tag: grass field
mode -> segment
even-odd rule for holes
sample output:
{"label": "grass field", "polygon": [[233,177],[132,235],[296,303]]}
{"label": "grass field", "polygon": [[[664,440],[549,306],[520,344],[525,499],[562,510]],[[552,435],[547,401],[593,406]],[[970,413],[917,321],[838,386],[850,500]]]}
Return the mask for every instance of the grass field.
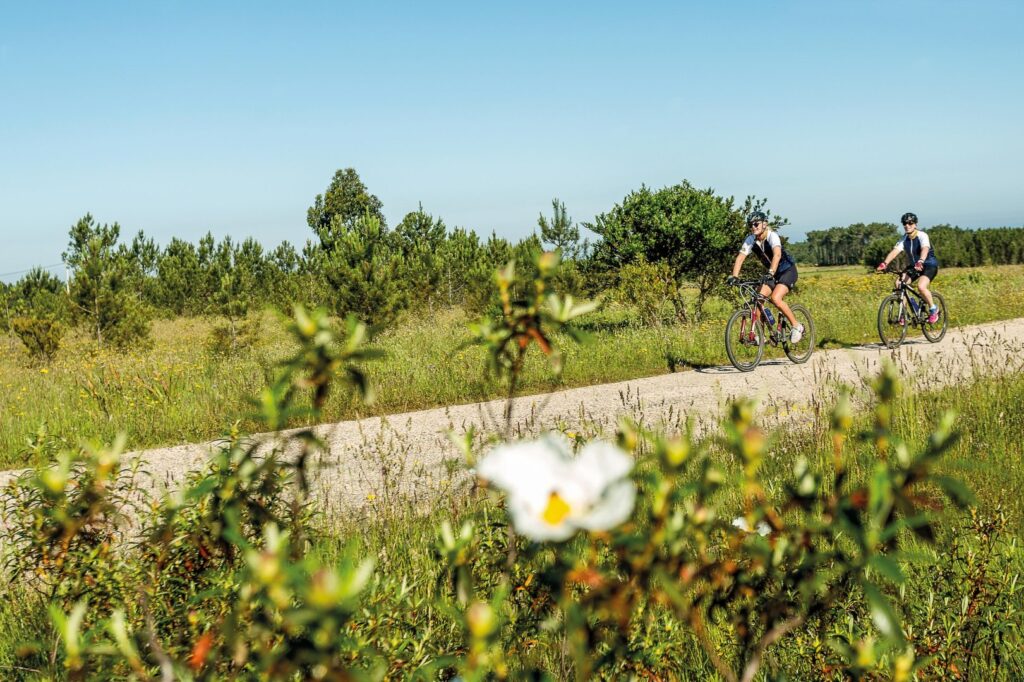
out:
{"label": "grass field", "polygon": [[[943,619],[950,618],[970,599],[972,607],[998,595],[976,594],[978,584],[991,588],[996,582],[978,582],[977,572],[984,569],[984,581],[996,581],[995,571],[1010,585],[1024,569],[1024,554],[1013,537],[1020,539],[1024,513],[1019,491],[1024,483],[1024,447],[1018,435],[1024,430],[1024,377],[1016,376],[1001,380],[986,379],[964,387],[902,394],[895,403],[893,430],[907,439],[911,451],[918,452],[944,409],[958,410],[957,428],[963,438],[942,460],[941,470],[964,479],[977,495],[976,517],[1006,516],[1010,537],[972,537],[969,515],[952,512],[946,518],[936,545],[913,544],[905,555],[907,573],[911,577],[900,596],[901,617],[917,638],[919,653],[925,650],[922,640],[931,625],[924,605],[935,602]],[[366,598],[375,613],[388,614],[385,620],[359,621],[369,638],[379,633],[383,642],[412,642],[390,653],[414,667],[461,644],[442,616],[422,607],[438,596],[441,569],[434,549],[438,524],[447,519],[456,525],[489,504],[485,499],[472,504],[468,499],[438,506],[426,516],[403,503],[362,516],[326,519],[315,553],[328,561],[343,555],[343,547],[357,542],[361,556],[375,557],[380,578]],[[43,601],[33,594],[18,592],[23,598],[0,601],[0,678],[29,679],[27,671],[60,673],[59,658],[54,666],[45,663],[52,632]],[[773,434],[764,479],[769,487],[788,478],[795,461],[803,458],[827,472],[831,461],[831,444],[824,413],[811,430],[779,431]],[[820,659],[807,639],[795,639],[771,653],[772,664],[802,680],[820,673]],[[694,641],[682,634],[666,638],[657,655],[673,659],[696,677],[711,679],[715,675]],[[976,577],[947,582],[938,572],[955,540],[967,542],[970,556],[990,558],[969,564]],[[852,446],[848,466],[855,481],[867,480],[878,457],[866,443]],[[530,654],[551,670],[559,670],[561,645],[555,636],[530,643]],[[1012,676],[1023,671],[1017,646],[1020,642],[1019,631],[1012,629],[1006,640],[1002,672]],[[1002,597],[1016,605],[1010,613],[1000,614],[1018,627],[1024,602],[1019,591]],[[742,508],[740,492],[736,489],[726,491],[721,508]],[[715,456],[725,470],[735,474],[737,464],[719,450]],[[855,431],[872,429],[867,411],[855,419]],[[43,643],[36,653],[24,658],[25,642]],[[571,669],[561,668],[568,678]]]}
{"label": "grass field", "polygon": [[[248,396],[254,395],[290,347],[275,317],[264,315],[258,344],[235,357],[212,356],[205,350],[214,321],[189,318],[154,322],[152,349],[121,354],[97,348],[84,338],[71,338],[51,366],[31,366],[15,338],[0,339],[0,467],[18,467],[38,461],[28,444],[40,431],[73,444],[86,437],[109,441],[120,431],[127,431],[129,449],[219,437],[240,419],[243,429],[250,429]],[[635,311],[612,302],[584,319],[581,325],[593,336],[590,343],[578,347],[564,340],[566,372],[556,379],[541,358],[534,356],[527,366],[521,390],[526,393],[614,381],[727,362],[721,337],[733,301],[712,299],[702,322],[642,326]],[[333,395],[324,416],[331,420],[370,414],[383,414],[501,396],[499,384],[482,379],[483,350],[465,347],[467,315],[457,310],[445,310],[429,315],[410,316],[375,340],[388,356],[369,367],[378,400],[368,409],[349,396]],[[878,303],[891,287],[891,277],[870,276],[859,267],[802,268],[798,291],[790,298],[807,306],[815,318],[820,348],[877,342],[875,319]],[[942,270],[934,288],[945,295],[953,326],[1024,316],[1024,265]]]}

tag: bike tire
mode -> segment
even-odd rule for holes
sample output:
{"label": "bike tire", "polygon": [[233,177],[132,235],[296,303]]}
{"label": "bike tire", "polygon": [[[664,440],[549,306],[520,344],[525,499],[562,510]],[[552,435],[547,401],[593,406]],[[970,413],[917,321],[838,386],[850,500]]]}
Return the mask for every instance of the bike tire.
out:
{"label": "bike tire", "polygon": [[752,371],[763,358],[765,339],[765,330],[761,324],[754,330],[755,342],[740,343],[741,335],[749,332],[753,327],[751,309],[742,308],[735,311],[728,320],[725,332],[725,344],[728,357],[735,368],[742,372]]}
{"label": "bike tire", "polygon": [[900,295],[893,294],[883,299],[878,312],[877,326],[881,343],[886,347],[892,349],[899,347],[902,343],[906,336],[908,323],[907,316],[910,311],[902,311],[902,325],[900,321],[902,300]]}
{"label": "bike tire", "polygon": [[808,310],[800,304],[790,305],[791,311],[798,322],[804,326],[804,334],[800,341],[793,345],[789,340],[789,327],[787,326],[787,332],[783,340],[783,349],[788,358],[795,364],[802,364],[810,358],[814,350],[816,341],[814,321]]}
{"label": "bike tire", "polygon": [[931,292],[934,303],[939,307],[939,318],[936,323],[930,324],[926,319],[921,323],[922,332],[929,342],[935,343],[941,340],[944,336],[948,327],[948,320],[946,307],[943,296],[936,292]]}

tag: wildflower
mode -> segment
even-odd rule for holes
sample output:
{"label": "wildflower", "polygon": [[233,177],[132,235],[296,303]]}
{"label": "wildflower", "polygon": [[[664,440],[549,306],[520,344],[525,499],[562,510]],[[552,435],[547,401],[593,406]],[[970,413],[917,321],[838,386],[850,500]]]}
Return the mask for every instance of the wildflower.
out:
{"label": "wildflower", "polygon": [[[744,532],[749,533],[753,533],[745,517],[738,517],[732,520],[732,525]],[[758,534],[762,536],[766,536],[770,534],[771,528],[765,521],[759,521],[756,528]]]}
{"label": "wildflower", "polygon": [[41,374],[45,374],[49,373],[49,369],[44,367],[45,368],[41,368],[40,371]]}
{"label": "wildflower", "polygon": [[551,433],[536,440],[498,446],[479,463],[479,475],[508,494],[507,503],[515,528],[524,535],[538,541],[560,541],[568,539],[579,530],[607,530],[624,522],[632,512],[636,493],[635,486],[628,476],[633,463],[629,456],[613,444],[596,440],[584,446],[578,457],[572,459],[570,443],[563,435]]}

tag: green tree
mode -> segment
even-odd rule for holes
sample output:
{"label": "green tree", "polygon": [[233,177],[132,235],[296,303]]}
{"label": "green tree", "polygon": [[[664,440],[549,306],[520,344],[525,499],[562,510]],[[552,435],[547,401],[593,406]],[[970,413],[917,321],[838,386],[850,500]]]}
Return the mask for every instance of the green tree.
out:
{"label": "green tree", "polygon": [[69,318],[68,298],[64,282],[51,273],[41,268],[33,268],[11,288],[12,293],[11,304],[13,311],[19,315],[54,321],[65,321]]}
{"label": "green tree", "polygon": [[382,212],[382,203],[375,195],[370,194],[354,168],[337,170],[325,192],[316,196],[313,206],[308,209],[307,222],[320,239],[322,246],[329,251],[339,234],[351,228],[367,214],[377,220],[382,228],[387,229],[386,221]]}
{"label": "green tree", "polygon": [[559,251],[563,260],[575,258],[578,250],[580,233],[578,227],[568,215],[564,203],[555,198],[552,202],[552,216],[550,220],[541,214],[538,218],[538,223],[541,233],[540,237],[542,242],[554,249]]}
{"label": "green tree", "polygon": [[443,221],[426,213],[421,204],[417,211],[408,213],[395,229],[394,234],[398,248],[402,254],[408,295],[411,301],[425,303],[432,306],[443,299],[443,294],[440,290],[443,276],[441,250],[447,236],[447,230]]}
{"label": "green tree", "polygon": [[119,224],[97,224],[88,213],[71,228],[68,249],[63,255],[65,263],[74,271],[70,289],[70,298],[75,316],[89,326],[90,332],[100,344],[110,343],[120,348],[147,339],[149,331],[138,294],[132,289],[134,270],[129,259],[116,249],[120,231]]}
{"label": "green tree", "polygon": [[[328,250],[322,250],[318,260],[321,265],[333,300],[335,312],[342,317],[353,314],[373,324],[389,324],[407,304],[407,293],[402,281],[403,265],[400,251],[394,246],[384,225],[374,216],[368,214],[352,225],[335,234],[333,246]],[[334,225],[341,226],[336,218]]]}
{"label": "green tree", "polygon": [[[706,297],[720,284],[746,234],[745,217],[751,210],[764,210],[765,201],[749,197],[738,207],[733,197],[720,197],[711,189],[696,189],[687,180],[679,184],[656,191],[644,187],[630,194],[609,212],[596,217],[594,222],[585,226],[602,237],[596,246],[594,257],[607,268],[618,269],[643,257],[649,263],[667,263],[678,282],[687,281],[696,286],[697,294],[693,314],[699,320]],[[687,314],[682,296],[677,294],[673,300],[678,318],[685,319]],[[788,222],[776,217],[771,222],[778,227]]]}

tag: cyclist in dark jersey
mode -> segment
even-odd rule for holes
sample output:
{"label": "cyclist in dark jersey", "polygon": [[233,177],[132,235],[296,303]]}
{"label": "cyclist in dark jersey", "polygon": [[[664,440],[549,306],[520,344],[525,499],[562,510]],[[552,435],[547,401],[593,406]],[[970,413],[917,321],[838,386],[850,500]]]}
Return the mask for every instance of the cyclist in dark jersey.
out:
{"label": "cyclist in dark jersey", "polygon": [[902,252],[906,253],[909,263],[913,263],[913,268],[908,274],[912,282],[916,278],[919,291],[929,306],[928,323],[932,324],[938,321],[938,307],[934,304],[929,285],[937,275],[939,264],[936,253],[927,234],[917,228],[918,218],[914,213],[907,212],[900,219],[906,233],[878,266],[878,271],[884,271],[892,260]]}
{"label": "cyclist in dark jersey", "polygon": [[799,342],[804,332],[804,327],[797,321],[789,307],[783,300],[796,283],[798,276],[795,260],[784,249],[779,235],[769,227],[767,217],[763,212],[755,211],[748,216],[747,223],[751,233],[745,240],[735,260],[732,274],[728,280],[730,284],[736,281],[746,257],[752,252],[768,270],[768,278],[761,288],[761,294],[768,297],[791,324],[791,343]]}

